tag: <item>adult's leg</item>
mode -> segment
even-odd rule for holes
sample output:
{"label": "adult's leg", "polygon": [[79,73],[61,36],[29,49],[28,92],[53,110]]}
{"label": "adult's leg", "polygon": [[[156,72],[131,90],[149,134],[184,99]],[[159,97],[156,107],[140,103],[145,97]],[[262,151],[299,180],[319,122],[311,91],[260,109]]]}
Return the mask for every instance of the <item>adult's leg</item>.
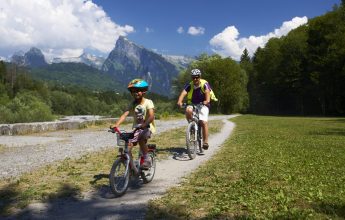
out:
{"label": "adult's leg", "polygon": [[204,143],[208,143],[208,122],[206,121],[201,121],[200,120],[203,134],[203,141]]}
{"label": "adult's leg", "polygon": [[185,114],[187,121],[191,121],[192,120],[193,112],[193,108],[191,106],[187,106],[185,113]]}
{"label": "adult's leg", "polygon": [[200,122],[203,132],[203,149],[207,150],[208,148],[208,122],[209,108],[206,106],[202,106],[200,110],[199,111],[199,118],[201,122]]}

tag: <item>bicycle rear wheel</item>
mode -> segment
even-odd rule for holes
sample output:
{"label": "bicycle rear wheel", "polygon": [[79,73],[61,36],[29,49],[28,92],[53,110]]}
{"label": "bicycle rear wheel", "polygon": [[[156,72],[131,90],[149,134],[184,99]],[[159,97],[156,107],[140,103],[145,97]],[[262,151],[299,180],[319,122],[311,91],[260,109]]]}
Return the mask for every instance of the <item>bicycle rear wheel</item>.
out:
{"label": "bicycle rear wheel", "polygon": [[156,168],[156,162],[155,158],[154,153],[150,152],[149,154],[148,152],[148,155],[151,161],[151,167],[148,169],[143,169],[141,173],[141,176],[144,183],[148,183],[152,181],[155,174]]}
{"label": "bicycle rear wheel", "polygon": [[129,171],[130,173],[129,165],[126,160],[121,159],[117,159],[113,164],[110,172],[109,179],[111,190],[115,195],[117,197],[124,195],[128,188],[129,180]]}
{"label": "bicycle rear wheel", "polygon": [[194,159],[196,157],[197,145],[197,139],[195,130],[197,125],[196,124],[195,122],[192,122],[188,124],[186,132],[186,139],[187,153],[190,159]]}

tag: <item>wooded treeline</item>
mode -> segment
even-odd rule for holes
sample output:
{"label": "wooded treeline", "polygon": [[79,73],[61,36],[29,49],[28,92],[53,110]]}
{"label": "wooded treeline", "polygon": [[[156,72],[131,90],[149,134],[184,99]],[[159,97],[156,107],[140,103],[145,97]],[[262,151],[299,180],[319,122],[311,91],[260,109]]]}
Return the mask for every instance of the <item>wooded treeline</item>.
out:
{"label": "wooded treeline", "polygon": [[322,16],[316,17],[312,19],[306,24],[292,31],[286,36],[279,39],[270,39],[264,48],[259,48],[250,60],[246,50],[242,56],[241,65],[246,71],[249,77],[248,88],[250,104],[249,109],[250,112],[261,114],[283,114],[306,115],[345,115],[345,13],[344,0],[340,6],[335,6],[332,11]]}

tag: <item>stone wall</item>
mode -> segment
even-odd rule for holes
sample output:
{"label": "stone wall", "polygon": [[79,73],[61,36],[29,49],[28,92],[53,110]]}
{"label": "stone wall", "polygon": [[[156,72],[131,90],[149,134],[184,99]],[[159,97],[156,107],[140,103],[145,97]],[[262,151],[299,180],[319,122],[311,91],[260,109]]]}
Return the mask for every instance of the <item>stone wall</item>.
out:
{"label": "stone wall", "polygon": [[[43,122],[26,123],[6,124],[0,124],[0,135],[23,135],[27,134],[44,132],[51,131],[61,130],[76,129],[80,129],[92,125],[105,123],[103,124],[113,124],[118,118],[100,118],[80,117],[76,117],[71,119],[61,119],[66,121]],[[127,121],[131,121],[133,119],[128,116]]]}

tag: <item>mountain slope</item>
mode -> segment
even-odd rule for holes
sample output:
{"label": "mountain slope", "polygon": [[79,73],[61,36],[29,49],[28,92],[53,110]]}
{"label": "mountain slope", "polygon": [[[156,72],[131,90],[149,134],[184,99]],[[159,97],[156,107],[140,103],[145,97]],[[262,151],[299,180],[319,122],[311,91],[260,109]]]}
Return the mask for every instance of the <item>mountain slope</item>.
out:
{"label": "mountain slope", "polygon": [[113,78],[108,75],[104,74],[97,69],[82,63],[57,63],[42,67],[32,68],[30,71],[30,75],[35,78],[52,82],[62,85],[76,85],[92,89],[97,91],[104,90],[110,90],[120,92],[124,91],[124,88]]}
{"label": "mountain slope", "polygon": [[139,46],[122,37],[117,40],[115,48],[111,52],[105,61],[102,67],[102,70],[120,82],[125,85],[134,78],[142,78],[148,81],[150,85],[150,91],[167,96],[171,94],[172,81],[177,75],[179,71],[177,67],[162,56],[147,49]]}

